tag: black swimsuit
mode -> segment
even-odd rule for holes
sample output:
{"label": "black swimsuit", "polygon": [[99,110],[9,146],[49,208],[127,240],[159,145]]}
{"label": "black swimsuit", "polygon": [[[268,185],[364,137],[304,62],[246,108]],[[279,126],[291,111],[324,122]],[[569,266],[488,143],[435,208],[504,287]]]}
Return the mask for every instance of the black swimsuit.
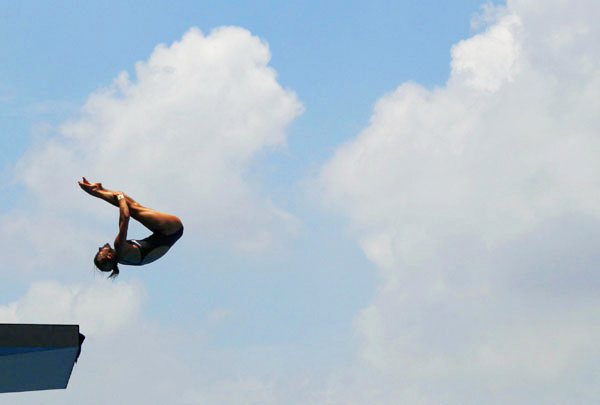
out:
{"label": "black swimsuit", "polygon": [[120,263],[128,265],[142,265],[150,263],[159,258],[154,258],[146,257],[151,251],[159,247],[165,247],[169,248],[183,235],[183,225],[178,231],[170,235],[166,235],[159,233],[154,233],[145,239],[139,240],[127,240],[126,242],[138,248],[141,254],[139,262],[131,262],[124,258],[119,259]]}

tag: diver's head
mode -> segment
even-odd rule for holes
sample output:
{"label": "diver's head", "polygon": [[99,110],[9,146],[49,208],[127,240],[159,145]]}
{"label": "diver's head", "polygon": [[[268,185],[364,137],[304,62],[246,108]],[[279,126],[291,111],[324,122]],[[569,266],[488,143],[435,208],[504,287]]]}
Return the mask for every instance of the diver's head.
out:
{"label": "diver's head", "polygon": [[99,248],[97,253],[94,258],[94,263],[99,270],[105,272],[113,271],[113,273],[108,277],[115,277],[118,273],[117,262],[117,258],[116,251],[107,243]]}

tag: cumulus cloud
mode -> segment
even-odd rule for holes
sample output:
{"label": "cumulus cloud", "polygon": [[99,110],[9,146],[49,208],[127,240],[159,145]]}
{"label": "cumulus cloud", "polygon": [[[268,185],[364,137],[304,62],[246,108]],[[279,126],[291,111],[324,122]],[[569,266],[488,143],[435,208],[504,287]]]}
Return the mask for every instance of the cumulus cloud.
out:
{"label": "cumulus cloud", "polygon": [[[111,188],[123,189],[143,204],[164,211],[174,212],[201,235],[228,238],[243,248],[258,249],[272,243],[274,233],[296,226],[261,194],[260,185],[248,183],[247,176],[249,166],[260,152],[286,145],[285,127],[304,109],[295,94],[278,83],[275,71],[269,67],[270,52],[267,44],[244,29],[233,27],[221,27],[206,35],[194,27],[173,45],[158,45],[148,59],[137,63],[133,80],[127,72],[121,72],[111,85],[91,94],[78,115],[59,127],[54,135],[39,138],[19,161],[15,169],[15,177],[46,209],[81,210],[81,199],[75,182],[82,174]],[[98,206],[90,201],[88,212],[98,212]]]}
{"label": "cumulus cloud", "polygon": [[[117,404],[141,403],[158,404],[224,404],[305,403],[312,393],[310,379],[293,376],[274,377],[266,375],[254,358],[241,351],[236,352],[209,344],[207,338],[227,316],[230,311],[221,307],[208,312],[203,320],[181,328],[145,321],[140,315],[140,308],[146,293],[139,284],[119,281],[114,283],[103,280],[89,285],[60,283],[56,281],[39,281],[32,284],[24,296],[13,302],[0,306],[0,323],[42,323],[79,324],[81,332],[86,336],[79,362],[75,365],[67,390],[4,394],[0,400],[12,404],[62,403]],[[270,361],[269,357],[287,357],[280,353],[270,353],[262,347],[262,363]],[[254,372],[240,369],[251,359]]]}
{"label": "cumulus cloud", "polygon": [[458,80],[477,90],[488,91],[492,92],[498,90],[504,81],[510,81],[515,73],[520,49],[516,38],[520,24],[519,18],[515,14],[501,17],[483,33],[460,42],[452,48],[452,57],[451,68],[454,76],[464,76]]}
{"label": "cumulus cloud", "polygon": [[[42,281],[34,282],[23,297],[0,307],[0,322],[13,323],[40,323],[79,324],[81,333],[86,336],[79,362],[75,365],[67,391],[53,391],[7,394],[3,398],[12,404],[59,403],[81,402],[101,404],[106,403],[134,403],[140,401],[147,403],[166,403],[173,399],[179,403],[181,385],[189,384],[190,368],[182,355],[186,351],[177,351],[173,347],[182,346],[182,338],[171,332],[149,324],[140,319],[139,312],[146,292],[138,283],[117,282],[113,283],[102,280],[92,284],[64,284],[54,281]],[[201,339],[195,339],[195,344],[202,344]]]}
{"label": "cumulus cloud", "polygon": [[0,271],[30,280],[41,272],[59,277],[73,274],[73,268],[90,268],[92,250],[114,237],[116,216],[113,208],[83,193],[75,183],[83,175],[94,181],[102,181],[105,187],[124,190],[142,204],[180,216],[186,226],[186,240],[209,241],[248,251],[260,251],[286,236],[293,235],[300,225],[298,219],[273,203],[259,183],[248,180],[249,168],[265,151],[286,146],[285,127],[304,109],[295,94],[278,83],[276,72],[269,66],[270,52],[267,44],[240,27],[221,27],[206,35],[194,27],[174,44],[157,46],[148,59],[137,63],[133,79],[127,72],[121,72],[110,86],[99,89],[90,95],[76,116],[54,129],[47,128],[36,135],[31,145],[12,170],[13,181],[25,191],[15,208],[0,215],[0,240],[6,248],[0,254],[0,259],[7,263]]}
{"label": "cumulus cloud", "polygon": [[575,7],[564,1],[541,2],[516,0],[503,7],[487,8],[483,21],[490,23],[483,31],[453,46],[450,78],[444,87],[429,89],[407,82],[377,101],[369,124],[359,135],[339,148],[318,177],[326,205],[345,212],[366,256],[378,265],[383,279],[375,300],[356,318],[356,328],[362,340],[361,360],[382,383],[397,380],[396,389],[375,385],[388,403],[540,402],[552,398],[571,398],[579,381],[589,379],[598,356],[599,325],[594,314],[600,307],[593,286],[598,286],[596,249],[600,228],[598,161],[600,123],[597,118],[600,65],[598,59],[600,32],[595,23],[599,7],[593,2],[580,2]]}
{"label": "cumulus cloud", "polygon": [[[14,209],[0,215],[0,242],[4,248],[0,253],[0,260],[7,264],[0,271],[10,276],[12,280],[19,281],[35,278],[41,274],[51,273],[54,277],[73,276],[73,268],[92,270],[92,251],[88,250],[90,246],[98,246],[100,241],[105,240],[106,236],[97,230],[79,226],[69,216],[53,211],[42,211],[28,212],[23,209]],[[78,274],[83,275],[83,271]]]}
{"label": "cumulus cloud", "polygon": [[137,284],[123,282],[115,283],[109,283],[102,281],[87,285],[73,284],[65,285],[55,281],[38,281],[33,283],[23,297],[16,301],[0,306],[0,322],[7,323],[32,323],[79,324],[83,333],[99,337],[111,334],[137,319],[143,296],[143,289]]}

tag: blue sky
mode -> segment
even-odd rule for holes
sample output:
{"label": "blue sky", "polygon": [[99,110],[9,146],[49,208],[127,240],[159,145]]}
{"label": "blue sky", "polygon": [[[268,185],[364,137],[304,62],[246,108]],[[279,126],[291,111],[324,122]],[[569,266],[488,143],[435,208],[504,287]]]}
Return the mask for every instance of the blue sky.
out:
{"label": "blue sky", "polygon": [[[91,91],[107,85],[122,70],[132,71],[136,62],[147,58],[158,43],[171,44],[193,25],[208,33],[213,27],[233,25],[244,27],[267,42],[272,52],[271,66],[279,73],[278,82],[297,93],[307,111],[288,128],[288,150],[278,150],[258,162],[254,173],[286,207],[304,213],[310,230],[285,257],[256,257],[228,260],[227,246],[218,254],[203,252],[209,259],[197,258],[189,296],[202,287],[203,300],[191,302],[208,308],[215,301],[242,303],[249,299],[256,307],[251,318],[233,332],[233,340],[244,341],[256,322],[268,329],[284,321],[271,312],[272,305],[282,306],[281,313],[298,312],[299,321],[288,320],[289,331],[284,333],[278,325],[270,331],[275,341],[298,340],[305,323],[318,325],[335,333],[348,328],[348,321],[373,293],[376,281],[372,269],[352,240],[343,233],[343,223],[304,205],[306,199],[293,186],[311,173],[315,166],[331,155],[334,148],[357,133],[367,122],[371,108],[378,96],[409,79],[431,86],[443,83],[448,77],[449,47],[469,34],[469,19],[479,11],[480,2],[464,1],[453,5],[431,2],[375,2],[369,5],[359,2],[283,4],[279,2],[199,4],[195,2],[167,3],[128,2],[124,4],[93,4],[26,2],[7,6],[3,11],[2,48],[7,54],[2,69],[2,88],[6,98],[2,122],[3,142],[4,165],[13,163],[29,144],[34,128],[42,123],[58,124],[75,113]],[[326,317],[306,302],[307,296],[336,306]],[[170,312],[153,305],[155,297],[148,304],[148,316],[170,317]],[[159,281],[168,276],[158,275],[149,288],[153,297],[165,287]],[[283,299],[280,294],[299,289],[298,293]],[[332,287],[337,300],[329,298]]]}
{"label": "blue sky", "polygon": [[[595,272],[595,246],[587,242],[600,234],[600,211],[597,207],[596,118],[598,5],[583,0],[571,8],[559,1],[517,0],[483,4],[479,1],[329,2],[104,2],[100,4],[25,2],[5,5],[0,12],[0,155],[2,162],[0,217],[3,262],[12,264],[2,272],[0,322],[78,322],[88,338],[68,391],[6,396],[11,403],[65,403],[95,395],[96,402],[139,400],[160,403],[462,403],[475,397],[486,403],[536,403],[579,395],[580,402],[593,402],[600,392],[587,384],[598,356],[596,312],[600,303],[587,286],[600,285]],[[96,248],[116,235],[118,214],[114,208],[79,191],[75,181],[82,175],[128,193],[145,205],[180,215],[187,228],[183,238],[164,259],[143,268],[126,268],[114,283],[93,271],[91,260]],[[142,226],[131,224],[131,237],[145,237]],[[105,377],[103,390],[94,381]]]}
{"label": "blue sky", "polygon": [[[459,1],[451,5],[441,2],[373,2],[368,5],[360,2],[332,2],[325,6],[317,2],[283,4],[279,2],[217,2],[213,3],[183,2],[173,5],[167,2],[129,2],[80,5],[76,2],[34,2],[7,4],[2,11],[2,91],[6,103],[2,120],[2,131],[16,134],[3,142],[4,153],[21,153],[27,143],[31,125],[43,119],[54,121],[63,119],[80,105],[91,91],[106,85],[122,70],[132,71],[135,62],[146,59],[158,43],[170,44],[195,25],[206,32],[217,26],[235,25],[244,27],[268,42],[273,54],[271,66],[278,71],[280,84],[295,89],[308,109],[290,134],[290,142],[303,157],[316,138],[324,151],[318,157],[324,158],[336,144],[356,133],[368,118],[371,106],[378,96],[408,79],[429,85],[442,84],[448,77],[449,46],[469,35],[469,20],[479,9],[480,1]],[[45,103],[50,103],[45,110],[39,111]],[[348,116],[340,120],[341,111]]]}

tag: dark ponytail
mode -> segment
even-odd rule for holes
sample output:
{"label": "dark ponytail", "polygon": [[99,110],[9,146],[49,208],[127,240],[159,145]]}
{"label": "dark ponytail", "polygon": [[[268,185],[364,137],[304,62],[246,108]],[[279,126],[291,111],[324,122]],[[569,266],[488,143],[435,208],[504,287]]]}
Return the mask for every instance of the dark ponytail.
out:
{"label": "dark ponytail", "polygon": [[115,263],[111,273],[108,277],[109,279],[113,278],[112,279],[116,278],[119,274],[120,273],[119,269],[117,265],[117,263]]}

